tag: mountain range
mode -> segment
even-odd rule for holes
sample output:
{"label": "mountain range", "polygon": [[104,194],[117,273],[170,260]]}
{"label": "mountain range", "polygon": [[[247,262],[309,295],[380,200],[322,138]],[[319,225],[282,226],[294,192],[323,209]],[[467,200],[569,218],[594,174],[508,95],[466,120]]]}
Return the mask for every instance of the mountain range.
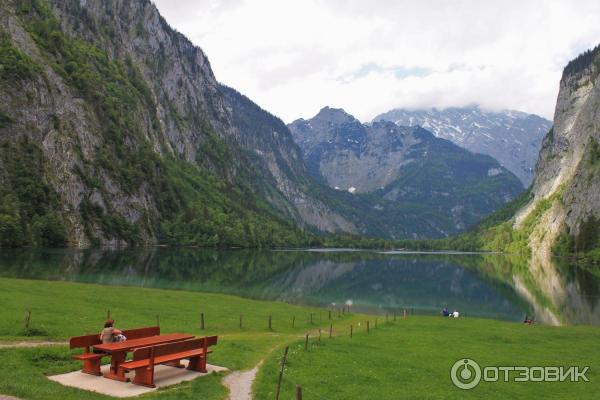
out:
{"label": "mountain range", "polygon": [[[516,197],[524,189],[518,179],[491,157],[472,153],[446,140],[438,138],[424,128],[400,126],[386,121],[364,124],[343,110],[326,107],[310,120],[299,119],[289,125],[293,137],[302,150],[309,170],[316,179],[321,179],[332,188],[354,194],[357,200],[364,202],[362,220],[377,220],[363,228],[358,224],[360,233],[369,235],[386,233],[386,237],[403,238],[443,237],[462,230]],[[377,231],[373,232],[373,226],[378,226]]]}
{"label": "mountain range", "polygon": [[0,214],[0,246],[67,246],[164,244],[208,246],[296,246],[316,244],[323,233],[347,233],[386,238],[417,238],[446,236],[466,228],[516,196],[523,187],[514,175],[489,156],[474,154],[417,127],[402,127],[388,121],[362,124],[341,110],[327,109],[312,122],[314,138],[299,140],[300,122],[290,128],[241,93],[218,82],[203,51],[169,26],[150,0],[88,2],[72,0],[6,1],[0,2]]}
{"label": "mountain range", "polygon": [[376,116],[373,121],[391,121],[402,126],[420,126],[432,132],[438,137],[449,140],[458,145],[475,153],[487,154],[499,161],[501,165],[516,175],[527,188],[531,184],[536,161],[544,138],[552,126],[552,122],[536,115],[512,110],[496,111],[489,111],[476,106],[454,107],[442,109],[435,108],[411,110],[398,108]]}

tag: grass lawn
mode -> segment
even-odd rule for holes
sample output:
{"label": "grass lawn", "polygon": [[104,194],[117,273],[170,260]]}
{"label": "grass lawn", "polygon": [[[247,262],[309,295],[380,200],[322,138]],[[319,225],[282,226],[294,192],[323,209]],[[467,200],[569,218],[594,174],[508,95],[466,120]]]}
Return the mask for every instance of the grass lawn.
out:
{"label": "grass lawn", "polygon": [[[302,386],[305,399],[364,399],[541,398],[593,398],[600,390],[598,337],[600,329],[591,327],[564,327],[526,326],[519,324],[480,319],[412,316],[387,323],[379,317],[378,329],[374,327],[374,318],[356,314],[333,315],[335,337],[328,340],[326,332],[329,324],[327,311],[273,302],[254,301],[231,296],[190,292],[58,282],[0,279],[0,341],[62,339],[83,333],[99,331],[109,308],[118,328],[126,328],[153,325],[159,313],[162,332],[186,332],[198,335],[217,334],[221,339],[209,361],[235,370],[248,369],[267,356],[255,385],[256,399],[274,399],[279,361],[284,346],[291,343],[289,360],[284,376],[281,399],[292,399],[296,383]],[[0,393],[28,399],[98,399],[104,396],[65,387],[48,380],[44,376],[80,369],[80,364],[70,359],[71,352],[64,346],[0,350]],[[470,392],[453,387],[448,372],[456,359],[471,357],[482,365],[590,366],[589,383],[482,383]],[[142,397],[168,399],[224,399],[228,393],[220,382],[224,374],[216,374]],[[320,344],[312,336],[308,352],[304,350],[304,334],[309,331],[314,333],[319,326],[325,330]],[[23,322],[26,310],[32,311],[30,330],[25,332]],[[205,314],[206,330],[200,330],[200,312]],[[348,326],[354,325],[354,338],[348,338]],[[365,332],[367,318],[371,319],[371,333]],[[273,329],[268,329],[268,315],[272,315]],[[239,327],[239,314],[243,314],[243,329]]]}
{"label": "grass lawn", "polygon": [[[306,352],[302,341],[291,345],[281,391],[281,399],[294,399],[295,385],[301,385],[304,399],[391,399],[597,399],[600,392],[600,349],[598,345],[600,329],[591,327],[563,327],[533,326],[482,319],[429,317],[419,316],[387,324],[381,324],[367,335],[363,326],[351,339],[347,336],[323,340],[320,345],[311,346]],[[450,369],[455,362],[463,358],[470,358],[485,366],[591,366],[587,375],[589,382],[526,382],[493,383],[483,381],[474,389],[462,390],[455,387],[450,380]],[[274,398],[281,354],[273,354],[259,373],[255,386],[258,399]]]}
{"label": "grass lawn", "polygon": [[[154,325],[158,313],[162,332],[184,332],[201,336],[215,334],[219,336],[219,343],[209,358],[210,363],[227,367],[232,370],[250,369],[274,349],[303,337],[306,332],[317,329],[320,321],[323,328],[329,326],[328,311],[276,302],[255,301],[232,296],[191,292],[57,282],[8,279],[0,279],[0,341],[66,339],[71,336],[99,332],[109,309],[119,329]],[[45,375],[57,374],[80,369],[80,363],[70,359],[70,355],[81,351],[70,352],[66,346],[20,349],[0,349],[0,394],[12,395],[26,399],[94,399],[107,397],[75,389],[67,388],[46,379]],[[224,399],[227,391],[220,383],[223,374],[214,377],[198,379],[165,391],[159,391],[143,397],[166,399],[197,399],[200,393],[203,399]],[[348,324],[361,316],[349,314],[338,317],[335,313],[332,317],[334,325]],[[27,310],[31,310],[30,330],[25,331],[23,321]],[[200,330],[200,312],[205,314],[205,330]],[[268,329],[268,316],[272,315],[272,330]],[[243,315],[243,328],[239,327],[240,315]],[[313,313],[313,325],[309,322]]]}

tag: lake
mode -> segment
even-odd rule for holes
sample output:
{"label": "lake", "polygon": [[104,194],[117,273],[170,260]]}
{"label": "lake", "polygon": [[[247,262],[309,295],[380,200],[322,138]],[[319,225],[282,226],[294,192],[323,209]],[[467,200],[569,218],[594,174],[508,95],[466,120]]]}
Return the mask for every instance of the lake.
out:
{"label": "lake", "polygon": [[348,303],[353,310],[383,315],[401,314],[404,310],[418,314],[439,314],[442,308],[456,309],[465,317],[482,317],[518,321],[526,315],[534,315],[538,322],[548,324],[583,324],[600,325],[600,277],[582,268],[552,260],[540,263],[500,254],[436,253],[359,251],[348,249],[272,250],[223,250],[153,248],[120,250],[28,249],[2,249],[0,256],[0,277],[71,281],[91,283],[225,293],[256,299],[275,300],[304,305],[313,305],[336,310]]}

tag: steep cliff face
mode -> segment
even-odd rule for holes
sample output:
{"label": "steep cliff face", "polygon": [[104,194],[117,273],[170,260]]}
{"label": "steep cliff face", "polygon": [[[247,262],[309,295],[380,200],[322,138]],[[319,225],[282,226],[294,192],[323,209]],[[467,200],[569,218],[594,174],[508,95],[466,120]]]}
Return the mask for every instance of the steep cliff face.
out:
{"label": "steep cliff face", "polygon": [[300,149],[295,143],[289,130],[282,120],[262,109],[245,96],[231,88],[221,85],[221,90],[228,108],[231,112],[233,125],[247,164],[256,168],[245,172],[253,175],[252,181],[259,185],[262,194],[271,205],[298,224],[311,226],[326,232],[342,231],[356,233],[356,227],[350,220],[334,210],[330,206],[311,194],[312,190],[319,184],[309,177]]}
{"label": "steep cliff face", "polygon": [[600,46],[585,53],[569,63],[563,73],[554,118],[554,127],[545,138],[536,168],[532,189],[533,197],[530,203],[518,212],[516,217],[515,228],[520,229],[528,221],[535,220],[535,225],[529,236],[529,244],[535,257],[549,257],[553,248],[560,246],[562,251],[588,252],[600,247],[599,229],[596,222],[600,217],[600,84],[598,77],[600,70]]}
{"label": "steep cliff face", "polygon": [[[59,244],[65,241],[74,246],[86,246],[91,243],[122,244],[133,242],[181,241],[193,244],[249,244],[253,241],[267,241],[294,231],[291,220],[302,226],[312,225],[324,230],[352,230],[351,224],[305,192],[303,185],[304,165],[285,125],[233,90],[218,85],[205,54],[167,24],[150,1],[10,0],[0,3],[1,64],[0,103],[0,135],[3,145],[0,160],[2,212],[11,231],[26,225],[20,243],[31,243],[33,237],[43,237],[42,244]],[[26,176],[33,190],[19,192],[21,168],[33,162],[37,164]],[[260,124],[249,123],[248,117],[260,119]],[[272,228],[254,231],[262,223]]]}
{"label": "steep cliff face", "polygon": [[315,177],[323,179],[331,188],[354,194],[348,202],[363,211],[356,223],[361,233],[396,238],[426,238],[447,236],[462,230],[516,197],[523,188],[518,179],[491,157],[472,153],[455,145],[449,141],[437,138],[430,132],[419,127],[401,127],[392,122],[382,121],[364,124],[342,110],[325,107],[315,117],[308,120],[298,120],[289,125],[295,140],[302,150],[309,170]]}

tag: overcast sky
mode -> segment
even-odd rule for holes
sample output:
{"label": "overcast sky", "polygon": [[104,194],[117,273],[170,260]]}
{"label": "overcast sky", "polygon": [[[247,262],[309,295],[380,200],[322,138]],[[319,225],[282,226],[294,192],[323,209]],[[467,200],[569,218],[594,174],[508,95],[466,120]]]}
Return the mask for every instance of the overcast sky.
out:
{"label": "overcast sky", "polygon": [[414,108],[460,106],[476,103],[491,109],[516,109],[552,118],[562,67],[577,54],[600,43],[600,1],[549,1],[475,0],[469,1],[381,0],[155,0],[156,5],[169,23],[203,49],[208,56],[217,79],[248,96],[264,108],[288,122],[300,117],[310,118],[326,105],[343,108],[363,121],[368,121],[379,113],[398,107]]}

